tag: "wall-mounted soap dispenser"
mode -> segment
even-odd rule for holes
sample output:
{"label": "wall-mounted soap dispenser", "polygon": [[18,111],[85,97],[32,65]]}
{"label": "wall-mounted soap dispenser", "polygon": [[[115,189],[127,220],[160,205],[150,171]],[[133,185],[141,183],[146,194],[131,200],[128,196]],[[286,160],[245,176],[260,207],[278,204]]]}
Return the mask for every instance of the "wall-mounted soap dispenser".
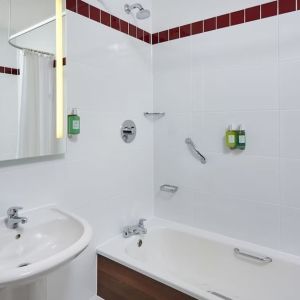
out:
{"label": "wall-mounted soap dispenser", "polygon": [[240,125],[238,130],[237,133],[237,148],[241,150],[245,150],[246,148],[246,134],[244,129],[243,129],[242,125]]}
{"label": "wall-mounted soap dispenser", "polygon": [[80,134],[80,118],[78,114],[78,112],[76,108],[73,108],[71,114],[68,115],[68,133],[69,137],[73,137],[71,136],[76,135]]}
{"label": "wall-mounted soap dispenser", "polygon": [[225,138],[226,140],[226,144],[228,148],[232,149],[236,149],[237,147],[237,132],[235,129],[234,131],[231,124],[227,129]]}

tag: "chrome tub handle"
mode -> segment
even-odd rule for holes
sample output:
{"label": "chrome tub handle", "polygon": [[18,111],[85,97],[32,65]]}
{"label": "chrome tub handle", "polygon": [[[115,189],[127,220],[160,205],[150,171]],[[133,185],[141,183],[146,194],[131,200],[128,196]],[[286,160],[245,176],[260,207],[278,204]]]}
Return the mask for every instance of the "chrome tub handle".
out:
{"label": "chrome tub handle", "polygon": [[237,256],[239,256],[251,259],[259,262],[266,263],[271,263],[273,261],[272,258],[266,256],[264,257],[255,256],[255,255],[249,253],[243,252],[238,248],[236,248],[235,247],[234,252]]}
{"label": "chrome tub handle", "polygon": [[191,138],[187,138],[186,137],[185,142],[188,146],[191,151],[194,155],[194,156],[200,160],[202,164],[206,164],[207,160],[206,160],[205,156],[204,156],[197,150],[195,145]]}

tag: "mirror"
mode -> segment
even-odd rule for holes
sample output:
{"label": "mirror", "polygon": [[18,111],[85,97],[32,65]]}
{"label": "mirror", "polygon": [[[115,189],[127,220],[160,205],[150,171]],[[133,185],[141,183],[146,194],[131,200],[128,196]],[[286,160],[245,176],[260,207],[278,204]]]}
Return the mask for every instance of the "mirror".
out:
{"label": "mirror", "polygon": [[[56,36],[56,11],[55,0],[0,0],[0,121],[1,125],[0,138],[0,161],[59,154],[65,153],[66,147],[65,131],[58,138],[57,131],[57,88],[57,71],[56,55],[57,51]],[[62,107],[60,111],[62,123],[65,123],[63,114],[64,105],[62,100]]]}

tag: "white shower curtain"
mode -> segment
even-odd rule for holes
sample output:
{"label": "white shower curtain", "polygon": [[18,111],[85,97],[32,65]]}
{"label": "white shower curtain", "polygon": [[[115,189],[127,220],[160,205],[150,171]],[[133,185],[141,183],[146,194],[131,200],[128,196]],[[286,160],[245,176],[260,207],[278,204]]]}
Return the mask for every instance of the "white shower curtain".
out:
{"label": "white shower curtain", "polygon": [[44,55],[31,51],[25,50],[20,52],[20,64],[21,68],[20,73],[21,76],[20,81],[19,106],[19,120],[18,145],[17,154],[18,158],[52,154],[56,145],[55,134],[55,70],[53,64],[54,56]]}

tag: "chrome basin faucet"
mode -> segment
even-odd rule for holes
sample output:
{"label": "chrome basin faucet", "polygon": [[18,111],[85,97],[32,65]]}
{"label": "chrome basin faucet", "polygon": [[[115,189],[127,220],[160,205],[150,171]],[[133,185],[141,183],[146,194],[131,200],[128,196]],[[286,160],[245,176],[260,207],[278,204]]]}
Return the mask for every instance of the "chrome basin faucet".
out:
{"label": "chrome basin faucet", "polygon": [[24,224],[28,222],[28,219],[25,217],[20,217],[18,214],[19,210],[24,209],[21,207],[10,207],[7,212],[7,217],[5,220],[5,221],[7,228],[11,229],[15,229],[18,228],[19,223]]}
{"label": "chrome basin faucet", "polygon": [[137,225],[129,226],[124,227],[122,231],[123,236],[124,238],[128,238],[132,236],[137,235],[145,234],[147,233],[147,229],[145,227],[144,222],[147,220],[145,219],[140,219]]}

